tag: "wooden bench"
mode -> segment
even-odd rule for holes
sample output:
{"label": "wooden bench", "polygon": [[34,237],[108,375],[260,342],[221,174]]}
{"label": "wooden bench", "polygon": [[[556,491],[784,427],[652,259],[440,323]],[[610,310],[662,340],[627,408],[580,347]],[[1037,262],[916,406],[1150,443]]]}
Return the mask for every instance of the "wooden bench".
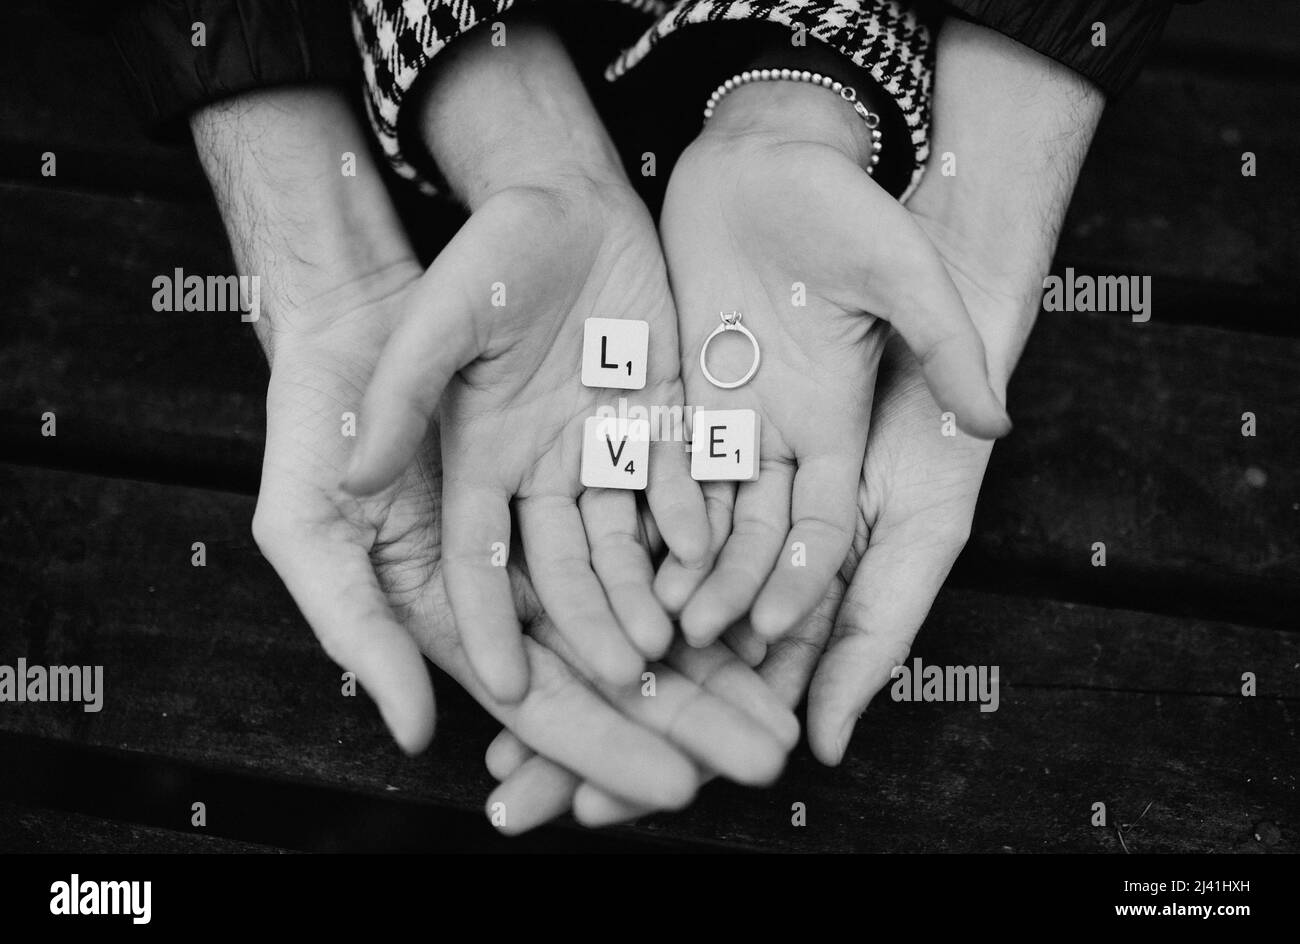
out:
{"label": "wooden bench", "polygon": [[[0,60],[0,264],[7,304],[0,357],[0,661],[104,665],[107,709],[0,704],[0,851],[471,849],[874,851],[1295,851],[1298,813],[1295,716],[1300,685],[1300,344],[1297,192],[1300,10],[1280,0],[1179,8],[1156,62],[1105,118],[1062,238],[1056,269],[1154,276],[1155,317],[1141,325],[1122,315],[1044,313],[1010,390],[1017,434],[995,450],[970,543],[914,650],[928,663],[1001,664],[1001,709],[987,714],[961,704],[898,705],[880,698],[869,710],[841,769],[825,770],[800,747],[780,783],[762,792],[714,783],[688,811],[598,833],[561,823],[515,841],[497,837],[480,809],[492,785],[481,759],[497,725],[439,673],[440,733],[428,754],[409,760],[393,748],[368,700],[339,698],[339,678],[248,534],[263,445],[265,368],[251,333],[232,316],[153,312],[150,282],[158,272],[233,272],[219,222],[192,154],[147,141],[129,115],[107,50],[96,37],[67,32],[37,0],[15,0],[6,12],[11,47]],[[1257,153],[1258,177],[1238,173],[1244,150]],[[39,175],[44,151],[57,153],[58,177]],[[57,412],[58,436],[41,436],[41,413]],[[207,567],[191,567],[190,545],[206,542]],[[189,825],[194,801],[207,804],[207,827]],[[1092,542],[1107,543],[1107,567],[1092,567]],[[1106,803],[1109,827],[1091,825],[1093,803]],[[807,826],[791,826],[792,803],[807,804]],[[1242,672],[1256,673],[1258,694],[1242,697]],[[1256,414],[1258,435],[1241,436],[1242,413]]]}

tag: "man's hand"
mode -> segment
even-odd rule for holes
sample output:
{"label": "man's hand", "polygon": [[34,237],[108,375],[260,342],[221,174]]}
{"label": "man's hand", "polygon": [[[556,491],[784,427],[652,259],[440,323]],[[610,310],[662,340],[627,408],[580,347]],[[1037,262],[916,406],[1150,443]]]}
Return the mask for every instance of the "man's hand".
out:
{"label": "man's hand", "polygon": [[[987,28],[951,19],[940,33],[933,121],[933,151],[958,155],[957,176],[928,173],[907,207],[938,251],[986,345],[993,386],[1003,395],[1040,307],[1042,279],[1050,266],[1060,226],[1105,100],[1099,91],[1072,71]],[[964,436],[940,436],[939,408],[922,382],[923,368],[903,346],[890,341],[867,449],[859,507],[868,543],[850,582],[829,649],[819,664],[809,693],[808,726],[812,750],[825,764],[840,762],[859,715],[905,657],[938,591],[966,541],[992,444]]]}
{"label": "man's hand", "polygon": [[330,296],[316,302],[325,328],[305,334],[279,335],[269,391],[267,452],[254,530],[259,545],[284,581],[331,657],[359,674],[395,730],[417,730],[426,741],[429,729],[418,724],[421,713],[432,722],[432,704],[411,696],[430,689],[420,650],[467,689],[491,713],[546,756],[599,782],[617,796],[681,807],[694,795],[697,764],[743,783],[765,784],[778,775],[799,731],[795,720],[744,665],[722,647],[710,654],[712,670],[689,677],[654,663],[655,697],[644,697],[638,689],[593,688],[583,684],[568,665],[573,655],[542,610],[524,573],[509,567],[508,603],[531,630],[523,645],[531,683],[521,699],[509,704],[493,698],[471,669],[448,604],[441,546],[440,479],[436,431],[399,483],[378,496],[358,500],[335,486],[348,450],[338,419],[357,398],[396,318],[402,283],[418,277],[417,267],[391,270],[345,298],[346,310],[330,311]]}
{"label": "man's hand", "polygon": [[[646,658],[662,657],[671,640],[671,623],[651,591],[652,572],[639,527],[634,492],[584,488],[579,477],[585,420],[617,402],[618,392],[586,388],[579,382],[584,323],[588,317],[640,319],[651,324],[646,388],[627,394],[632,405],[676,405],[682,402],[674,308],[652,219],[630,185],[563,48],[549,31],[526,20],[512,25],[507,47],[493,47],[485,36],[470,35],[432,77],[423,107],[425,139],[454,192],[467,201],[472,216],[402,302],[404,316],[381,357],[360,412],[358,442],[344,483],[356,495],[382,495],[410,465],[437,410],[441,414],[444,472],[445,566],[448,591],[469,660],[495,698],[512,701],[528,692],[527,663],[499,552],[512,544],[512,501],[528,566],[542,603],[586,675],[615,686],[636,682]],[[706,553],[707,531],[703,501],[679,446],[660,442],[652,447],[647,498],[658,529],[678,556],[694,562]]]}

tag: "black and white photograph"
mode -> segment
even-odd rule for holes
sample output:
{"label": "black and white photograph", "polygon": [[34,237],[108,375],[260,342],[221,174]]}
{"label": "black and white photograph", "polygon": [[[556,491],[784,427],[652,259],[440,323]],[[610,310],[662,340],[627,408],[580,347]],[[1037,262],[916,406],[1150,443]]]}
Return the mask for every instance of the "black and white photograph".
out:
{"label": "black and white photograph", "polygon": [[216,890],[264,853],[725,853],[1051,856],[1017,875],[1110,860],[1109,876],[1059,894],[1113,926],[1199,920],[1236,934],[1251,927],[1253,855],[1292,854],[1300,843],[1300,189],[1300,6],[1285,0],[8,0],[0,14],[0,284],[0,853],[40,882],[2,896],[4,913],[158,926],[170,896],[159,882],[201,867]]}

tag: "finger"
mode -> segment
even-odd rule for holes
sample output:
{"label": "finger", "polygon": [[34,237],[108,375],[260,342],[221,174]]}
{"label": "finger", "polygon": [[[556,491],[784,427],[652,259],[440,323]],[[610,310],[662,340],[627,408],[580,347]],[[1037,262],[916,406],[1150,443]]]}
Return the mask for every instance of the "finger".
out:
{"label": "finger", "polygon": [[[741,784],[762,785],[772,782],[782,771],[788,750],[762,723],[662,662],[647,666],[648,675],[639,687],[618,687],[596,684],[600,693],[624,718],[656,733],[697,762]],[[563,661],[572,664],[576,658],[571,645],[548,621],[534,627],[535,639]],[[634,801],[639,799],[613,788],[609,791]],[[525,737],[544,755],[555,756]]]}
{"label": "finger", "polygon": [[[772,646],[760,670],[762,680],[782,703],[790,707],[796,705],[803,694],[827,640],[843,594],[843,582],[836,576],[830,589],[816,610],[793,632]],[[573,815],[582,824],[591,827],[607,826],[636,819],[655,811],[651,808],[628,802],[589,783],[583,783],[573,800]],[[684,653],[697,654],[711,651],[682,647]],[[701,771],[701,785],[706,775]]]}
{"label": "finger", "polygon": [[731,531],[713,570],[683,608],[680,621],[683,633],[692,645],[705,645],[712,642],[731,624],[747,613],[772,570],[789,530],[793,463],[782,461],[763,462],[758,480],[740,485],[736,501]]}
{"label": "finger", "polygon": [[612,489],[586,489],[578,502],[589,545],[592,565],[620,625],[640,654],[650,659],[659,659],[667,650],[672,638],[672,623],[652,591],[653,570],[647,549],[642,542],[634,493]]}
{"label": "finger", "polygon": [[1011,421],[990,383],[984,344],[938,252],[924,235],[919,232],[913,240],[898,240],[897,245],[909,249],[905,258],[890,254],[896,263],[887,267],[892,276],[885,280],[869,279],[861,289],[864,309],[888,320],[916,356],[929,389],[943,410],[953,412],[958,426],[970,435],[985,439],[1000,438],[1011,431]]}
{"label": "finger", "polygon": [[642,503],[638,505],[638,514],[644,538],[652,558],[655,559],[664,553],[665,547],[662,537],[650,511],[647,505]]}
{"label": "finger", "polygon": [[443,652],[439,662],[489,712],[535,752],[612,793],[657,809],[681,809],[693,798],[698,782],[693,762],[659,735],[621,713],[599,694],[582,682],[552,646],[560,636],[547,622],[536,629],[546,644],[525,636],[531,683],[527,696],[516,705],[493,700],[462,657]]}
{"label": "finger", "polygon": [[645,662],[623,633],[592,567],[590,552],[581,515],[573,499],[557,496],[536,496],[516,502],[526,561],[540,602],[561,636],[570,643],[577,662],[591,678],[617,687],[629,685],[638,680]]}
{"label": "finger", "polygon": [[[701,685],[662,663],[655,663],[648,668],[652,678],[638,690],[603,691],[611,704],[633,721],[661,734],[699,764],[738,783],[756,786],[768,785],[778,777],[783,769],[790,746],[764,723],[734,704],[708,691]],[[766,722],[777,730],[788,731],[789,724],[778,719]],[[776,710],[755,713],[776,716]],[[791,717],[788,722],[793,722],[797,740],[797,722]]]}
{"label": "finger", "polygon": [[534,752],[507,729],[503,729],[490,744],[485,754],[485,764],[490,774],[498,781],[504,781],[529,759],[534,756]]}
{"label": "finger", "polygon": [[710,531],[710,546],[703,559],[688,566],[672,554],[668,555],[661,564],[654,583],[655,594],[671,615],[679,615],[691,596],[708,575],[731,530],[736,491],[735,484],[728,482],[705,483],[702,490]]}
{"label": "finger", "polygon": [[394,618],[366,550],[359,546],[330,540],[328,536],[286,532],[284,525],[266,526],[264,517],[256,519],[254,529],[259,546],[285,584],[328,656],[342,668],[356,673],[357,679],[374,701],[396,742],[410,755],[425,750],[433,736],[435,717],[433,688],[423,659],[412,635]]}
{"label": "finger", "polygon": [[580,780],[567,770],[543,757],[534,755],[527,760],[490,794],[486,806],[486,812],[492,825],[505,835],[519,835],[567,813],[573,805]]}
{"label": "finger", "polygon": [[766,657],[758,668],[759,675],[782,703],[794,708],[808,689],[809,682],[831,636],[833,624],[844,594],[844,581],[836,575],[824,599],[809,617],[794,631],[768,647]]}
{"label": "finger", "polygon": [[481,274],[483,266],[494,259],[484,248],[500,244],[493,236],[500,223],[475,213],[414,286],[404,304],[404,317],[385,345],[362,400],[357,425],[357,441],[341,487],[355,495],[374,494],[391,484],[410,464],[419,449],[444,390],[455,373],[480,355],[480,325],[491,310],[491,279]]}
{"label": "finger", "polygon": [[752,669],[739,660],[727,647],[717,644],[701,649],[680,643],[675,645],[667,661],[669,665],[711,694],[744,712],[764,727],[788,753],[797,744],[800,732],[799,724],[793,713]]}
{"label": "finger", "polygon": [[[801,698],[831,632],[832,624],[843,594],[843,583],[837,576],[824,599],[811,616],[795,631],[772,646],[760,670],[763,680],[786,706],[793,707]],[[601,827],[636,819],[654,812],[652,808],[628,802],[589,783],[583,783],[573,798],[573,813],[578,822],[590,827]],[[710,651],[684,648],[684,652],[693,653]],[[705,776],[701,771],[701,786]]]}
{"label": "finger", "polygon": [[913,641],[958,553],[962,541],[936,542],[933,535],[949,525],[914,519],[904,529],[885,536],[875,535],[856,571],[839,612],[829,647],[814,674],[809,694],[809,742],[815,756],[824,763],[835,766],[841,760],[857,720],[877,692],[888,683],[893,668],[903,663]]}
{"label": "finger", "polygon": [[672,554],[689,569],[700,567],[708,554],[710,543],[710,524],[701,487],[691,476],[689,455],[682,442],[661,437],[652,441],[646,499],[659,531]]}
{"label": "finger", "polygon": [[865,440],[859,450],[850,449],[847,455],[818,456],[799,463],[793,486],[791,513],[794,523],[774,568],[753,607],[749,620],[756,634],[767,641],[777,639],[799,625],[820,603],[850,548],[858,516],[857,493],[865,447]]}
{"label": "finger", "polygon": [[761,664],[766,656],[768,647],[766,641],[757,636],[747,618],[743,619],[728,628],[723,635],[723,642],[744,662],[753,668]]}
{"label": "finger", "polygon": [[651,809],[634,804],[599,789],[589,783],[583,783],[577,789],[573,797],[572,806],[573,815],[578,822],[590,828],[598,828],[634,820],[653,812]]}
{"label": "finger", "polygon": [[529,679],[520,624],[514,606],[506,562],[511,540],[511,526],[507,495],[495,488],[447,474],[443,483],[443,577],[456,628],[470,665],[494,699],[511,703],[522,699],[528,690]]}

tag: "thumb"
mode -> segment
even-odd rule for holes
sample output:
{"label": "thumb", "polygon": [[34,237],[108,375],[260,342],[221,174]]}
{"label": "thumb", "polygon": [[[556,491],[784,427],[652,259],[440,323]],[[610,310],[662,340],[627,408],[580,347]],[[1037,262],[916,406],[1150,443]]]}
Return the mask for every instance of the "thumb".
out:
{"label": "thumb", "polygon": [[413,637],[394,616],[365,549],[293,526],[267,523],[274,516],[263,513],[253,521],[257,543],[286,586],[328,656],[340,666],[355,673],[358,682],[374,700],[391,734],[405,752],[414,755],[424,750],[432,739],[435,723],[434,692],[425,663]]}
{"label": "thumb", "polygon": [[915,518],[904,530],[877,540],[876,534],[859,564],[841,605],[829,645],[818,666],[811,683],[808,705],[808,737],[814,756],[831,767],[840,763],[858,719],[875,695],[889,682],[893,668],[904,662],[914,639],[964,542],[957,539],[937,547],[929,523]]}
{"label": "thumb", "polygon": [[422,443],[446,387],[457,372],[480,356],[483,332],[475,321],[486,322],[491,308],[493,279],[486,271],[494,255],[486,249],[505,244],[496,231],[502,226],[485,212],[470,218],[421,278],[414,283],[403,302],[403,318],[384,346],[359,410],[356,445],[341,485],[344,490],[357,496],[374,494],[393,483],[409,467]]}
{"label": "thumb", "polygon": [[958,426],[966,433],[982,439],[1000,438],[1010,432],[1012,422],[991,385],[983,341],[938,250],[908,212],[894,202],[884,214],[872,201],[870,213],[867,206],[860,207],[861,219],[878,219],[877,225],[855,227],[853,244],[858,259],[870,262],[856,266],[859,276],[854,301],[867,312],[889,321],[917,358],[928,387],[942,410],[953,412]]}

